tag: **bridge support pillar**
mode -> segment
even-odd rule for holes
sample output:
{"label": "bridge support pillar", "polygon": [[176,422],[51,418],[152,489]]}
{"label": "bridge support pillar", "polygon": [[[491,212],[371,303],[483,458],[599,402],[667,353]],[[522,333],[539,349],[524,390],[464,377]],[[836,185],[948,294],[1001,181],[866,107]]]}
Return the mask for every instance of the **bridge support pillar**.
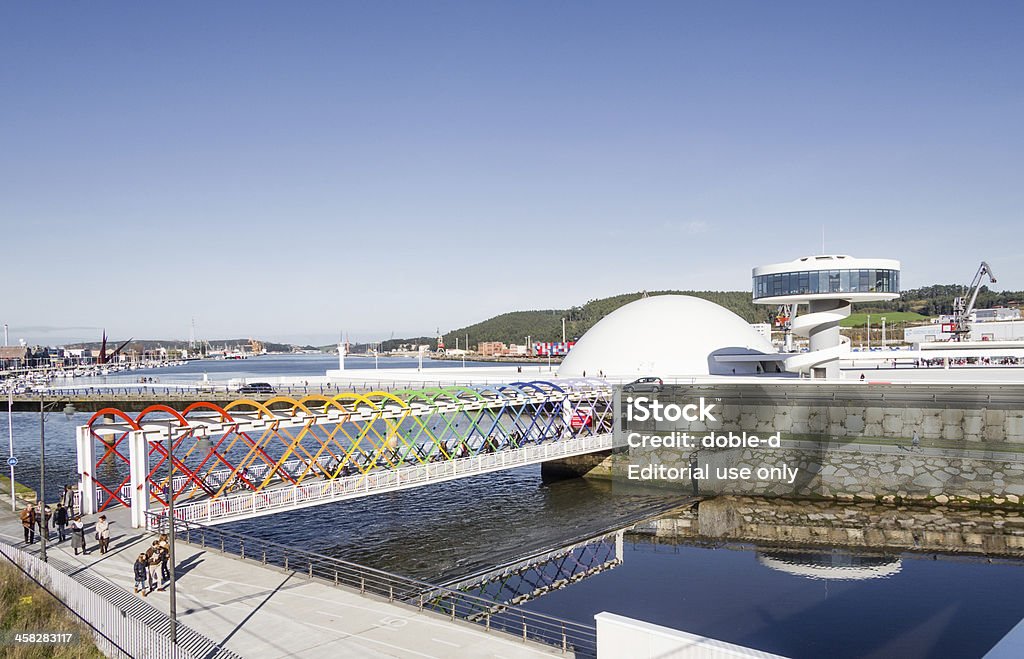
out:
{"label": "bridge support pillar", "polygon": [[138,431],[129,432],[128,440],[129,444],[131,496],[131,522],[133,528],[144,528],[146,524],[146,513],[149,507],[150,495],[147,482],[148,468],[148,444],[142,432]]}
{"label": "bridge support pillar", "polygon": [[95,456],[94,445],[89,426],[81,426],[76,429],[77,456],[79,479],[79,512],[83,515],[91,515],[96,513],[95,486],[92,472],[95,464]]}
{"label": "bridge support pillar", "polygon": [[543,482],[550,482],[586,476],[604,478],[611,478],[612,450],[598,452],[546,461],[541,464],[541,474]]}

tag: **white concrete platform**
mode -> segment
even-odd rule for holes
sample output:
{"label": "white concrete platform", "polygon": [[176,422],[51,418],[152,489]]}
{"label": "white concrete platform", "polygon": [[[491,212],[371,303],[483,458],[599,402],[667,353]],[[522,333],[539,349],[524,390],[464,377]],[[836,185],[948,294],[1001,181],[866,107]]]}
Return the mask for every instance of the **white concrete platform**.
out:
{"label": "white concrete platform", "polygon": [[[244,657],[265,658],[288,657],[314,658],[375,657],[531,658],[568,656],[540,644],[528,643],[460,621],[452,622],[440,615],[423,613],[325,584],[306,580],[300,575],[242,561],[213,551],[176,543],[178,621]],[[107,514],[111,522],[111,551],[101,556],[92,537],[90,518],[86,535],[90,553],[76,558],[68,542],[48,546],[48,552],[66,561],[79,564],[95,575],[131,593],[133,585],[133,560],[151,543],[154,536],[140,533],[129,527],[126,515]],[[9,543],[23,546],[20,522],[7,510],[0,517],[0,533]],[[157,591],[144,598],[152,605],[166,612],[169,607],[169,593]],[[38,541],[28,549],[38,551]]]}

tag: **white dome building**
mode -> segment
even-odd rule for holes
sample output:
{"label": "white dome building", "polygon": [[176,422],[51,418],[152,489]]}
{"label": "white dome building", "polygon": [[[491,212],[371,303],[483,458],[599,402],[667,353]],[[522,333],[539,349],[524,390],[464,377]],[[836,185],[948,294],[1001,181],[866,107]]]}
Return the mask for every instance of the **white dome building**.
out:
{"label": "white dome building", "polygon": [[660,295],[640,299],[621,307],[600,320],[576,343],[558,369],[559,377],[575,377],[603,375],[614,378],[633,378],[650,375],[663,377],[774,372],[778,357],[773,346],[741,317],[719,305],[700,298],[681,295]]}

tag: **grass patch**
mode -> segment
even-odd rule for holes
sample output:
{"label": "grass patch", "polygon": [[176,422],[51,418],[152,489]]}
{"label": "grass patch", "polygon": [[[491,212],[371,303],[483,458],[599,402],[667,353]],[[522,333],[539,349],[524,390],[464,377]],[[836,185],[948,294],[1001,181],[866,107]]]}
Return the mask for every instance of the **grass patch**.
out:
{"label": "grass patch", "polygon": [[5,659],[99,659],[104,656],[93,643],[91,632],[74,617],[63,604],[33,581],[6,558],[0,557],[0,633],[7,637],[19,632],[30,633],[60,633],[77,632],[77,642],[69,645],[11,644],[11,639],[5,638],[6,643],[0,651]]}
{"label": "grass patch", "polygon": [[[21,501],[32,500],[36,500],[36,492],[32,489],[21,484],[15,481],[15,493],[17,498]],[[9,496],[10,486],[10,478],[9,477],[0,477],[0,496]],[[22,506],[19,502],[19,508]]]}
{"label": "grass patch", "polygon": [[[876,329],[881,327],[881,317],[885,316],[888,327],[898,323],[929,321],[929,317],[912,312],[888,312],[884,313],[872,313],[872,327]],[[870,314],[862,313],[854,313],[840,322],[840,327],[865,327],[867,323],[867,316]]]}

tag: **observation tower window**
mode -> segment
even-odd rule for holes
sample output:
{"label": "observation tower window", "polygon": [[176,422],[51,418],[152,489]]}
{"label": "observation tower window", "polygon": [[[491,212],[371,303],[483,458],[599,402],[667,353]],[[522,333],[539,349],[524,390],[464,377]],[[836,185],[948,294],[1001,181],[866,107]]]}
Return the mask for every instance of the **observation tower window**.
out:
{"label": "observation tower window", "polygon": [[870,292],[899,293],[899,272],[892,270],[830,270],[789,272],[753,277],[753,289],[756,297],[827,294],[832,293],[865,293]]}

